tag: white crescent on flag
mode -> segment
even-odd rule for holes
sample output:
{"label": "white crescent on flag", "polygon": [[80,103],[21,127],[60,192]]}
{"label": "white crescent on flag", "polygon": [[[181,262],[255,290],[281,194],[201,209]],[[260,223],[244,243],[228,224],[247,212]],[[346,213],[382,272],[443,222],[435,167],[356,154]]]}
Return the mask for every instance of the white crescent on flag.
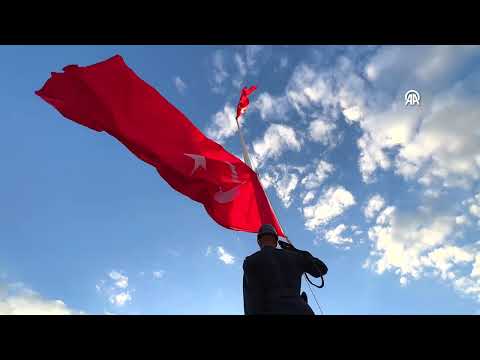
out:
{"label": "white crescent on flag", "polygon": [[238,195],[239,189],[241,185],[239,185],[227,191],[222,191],[222,189],[215,193],[214,197],[215,201],[222,204],[230,202]]}

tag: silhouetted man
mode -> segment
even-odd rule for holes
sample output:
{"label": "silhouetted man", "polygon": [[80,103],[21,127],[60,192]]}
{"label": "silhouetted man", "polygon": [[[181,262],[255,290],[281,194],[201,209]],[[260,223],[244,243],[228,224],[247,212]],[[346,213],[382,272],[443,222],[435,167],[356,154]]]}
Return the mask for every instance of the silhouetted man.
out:
{"label": "silhouetted man", "polygon": [[300,296],[301,276],[306,272],[316,278],[325,275],[328,270],[327,266],[320,260],[312,256],[309,252],[298,250],[289,244],[283,245],[284,249],[277,249],[278,236],[274,227],[269,224],[263,224],[259,230],[257,240],[261,250],[245,258],[243,265],[244,274],[243,281],[244,311],[246,315],[263,314],[292,314],[315,315],[306,301],[306,295]]}

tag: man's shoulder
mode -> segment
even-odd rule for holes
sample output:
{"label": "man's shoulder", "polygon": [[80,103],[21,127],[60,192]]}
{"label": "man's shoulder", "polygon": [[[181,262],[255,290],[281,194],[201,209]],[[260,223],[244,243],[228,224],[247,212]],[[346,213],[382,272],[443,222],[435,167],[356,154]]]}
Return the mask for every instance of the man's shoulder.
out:
{"label": "man's shoulder", "polygon": [[250,265],[256,264],[260,264],[264,262],[266,258],[270,257],[272,253],[272,252],[279,251],[276,249],[261,249],[246,257],[244,261],[244,266],[247,265],[252,264]]}
{"label": "man's shoulder", "polygon": [[261,252],[259,249],[258,251],[252,254],[245,257],[244,262],[244,263],[249,262],[255,261],[255,259],[257,259],[260,255],[261,257]]}
{"label": "man's shoulder", "polygon": [[245,258],[244,262],[249,263],[260,261],[266,257],[271,257],[273,253],[274,255],[275,256],[282,255],[286,252],[284,250],[278,249],[274,248],[276,249],[267,249],[259,250],[256,252],[250,255]]}

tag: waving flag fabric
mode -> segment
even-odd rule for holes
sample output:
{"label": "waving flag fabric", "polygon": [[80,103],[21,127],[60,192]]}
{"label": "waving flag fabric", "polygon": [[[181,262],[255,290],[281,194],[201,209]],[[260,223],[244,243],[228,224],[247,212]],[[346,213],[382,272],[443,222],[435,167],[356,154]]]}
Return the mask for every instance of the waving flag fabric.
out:
{"label": "waving flag fabric", "polygon": [[252,86],[249,88],[245,87],[242,89],[239,102],[237,106],[237,110],[236,119],[238,119],[241,115],[245,113],[247,109],[249,104],[249,100],[248,96],[258,88],[256,86]]}
{"label": "waving flag fabric", "polygon": [[[87,67],[71,65],[64,68],[62,73],[53,73],[42,88],[35,93],[54,107],[65,117],[99,132],[104,131],[117,139],[139,158],[155,167],[160,175],[176,190],[194,200],[203,204],[209,215],[219,224],[227,228],[240,231],[257,232],[261,224],[268,223],[274,225],[280,236],[285,236],[255,172],[239,159],[227,151],[220,145],[206,137],[200,130],[158,92],[134,73],[125,63],[121,56],[117,55],[107,60]],[[254,91],[255,87],[245,90],[245,96]]]}

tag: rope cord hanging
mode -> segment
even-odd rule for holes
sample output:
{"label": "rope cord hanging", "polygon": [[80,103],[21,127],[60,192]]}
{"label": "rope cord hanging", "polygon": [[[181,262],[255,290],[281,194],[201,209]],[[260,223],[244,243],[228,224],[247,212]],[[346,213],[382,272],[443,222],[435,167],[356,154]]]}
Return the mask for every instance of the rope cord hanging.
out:
{"label": "rope cord hanging", "polygon": [[[307,282],[307,284],[313,297],[314,297],[314,299],[321,313],[321,315],[324,315],[323,311],[313,291],[309,283],[311,281]],[[307,274],[305,272],[305,276],[307,279],[308,280]],[[323,285],[323,276],[322,278],[322,287]]]}

